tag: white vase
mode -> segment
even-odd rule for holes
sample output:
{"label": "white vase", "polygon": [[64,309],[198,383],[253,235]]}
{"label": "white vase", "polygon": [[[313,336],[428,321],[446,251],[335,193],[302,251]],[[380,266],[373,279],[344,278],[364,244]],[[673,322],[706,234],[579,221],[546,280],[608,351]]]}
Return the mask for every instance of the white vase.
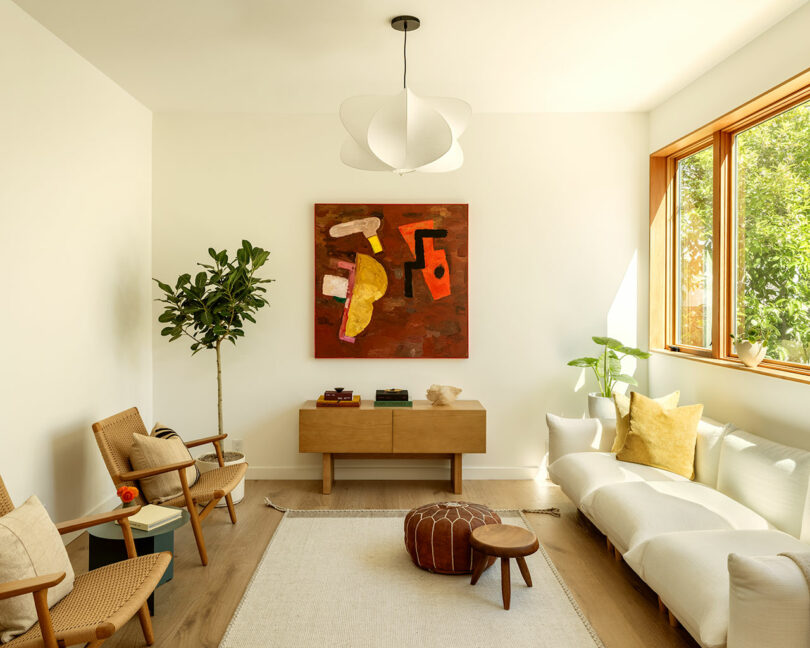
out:
{"label": "white vase", "polygon": [[[215,454],[208,454],[195,460],[201,474],[216,469],[220,467]],[[241,502],[244,498],[244,477],[231,493],[232,499],[234,504]],[[229,451],[224,455],[239,455],[239,458],[223,462],[226,467],[232,465],[243,463],[246,461],[245,454]],[[225,497],[216,504],[216,507],[223,507],[228,506]]]}
{"label": "white vase", "polygon": [[589,414],[591,418],[595,418],[611,420],[615,420],[616,414],[614,402],[612,397],[606,397],[599,393],[588,393],[588,404]]}
{"label": "white vase", "polygon": [[761,342],[739,341],[734,343],[735,351],[742,362],[749,367],[756,367],[762,362],[767,352],[767,347]]}

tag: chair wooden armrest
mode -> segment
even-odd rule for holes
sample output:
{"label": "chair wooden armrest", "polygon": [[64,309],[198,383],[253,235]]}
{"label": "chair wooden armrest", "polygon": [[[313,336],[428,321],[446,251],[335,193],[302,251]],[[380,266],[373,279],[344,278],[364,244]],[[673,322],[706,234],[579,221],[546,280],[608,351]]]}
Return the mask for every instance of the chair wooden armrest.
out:
{"label": "chair wooden armrest", "polygon": [[108,522],[119,520],[130,517],[140,510],[142,506],[133,506],[85,517],[80,518],[60,523],[56,525],[58,531],[62,535]]}
{"label": "chair wooden armrest", "polygon": [[217,436],[208,437],[187,442],[185,444],[187,448],[191,448],[196,447],[210,443],[215,443],[223,440],[227,438],[228,434],[215,435]]}
{"label": "chair wooden armrest", "polygon": [[119,474],[114,477],[114,481],[117,485],[124,481],[136,481],[156,475],[174,471],[182,470],[191,467],[195,465],[195,461],[192,459],[187,461],[154,468],[131,471]]}
{"label": "chair wooden armrest", "polygon": [[8,583],[0,583],[0,600],[22,595],[29,594],[50,588],[62,581],[66,576],[65,572],[59,572],[31,578],[7,582]]}

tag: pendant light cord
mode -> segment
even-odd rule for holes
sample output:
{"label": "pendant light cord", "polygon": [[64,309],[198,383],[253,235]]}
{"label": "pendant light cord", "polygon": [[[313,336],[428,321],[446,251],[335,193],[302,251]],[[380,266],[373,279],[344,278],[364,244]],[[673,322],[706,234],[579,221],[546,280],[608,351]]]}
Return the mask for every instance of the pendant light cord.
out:
{"label": "pendant light cord", "polygon": [[403,58],[404,62],[403,81],[403,88],[407,89],[407,35],[408,31],[407,26],[407,20],[405,23],[404,35]]}

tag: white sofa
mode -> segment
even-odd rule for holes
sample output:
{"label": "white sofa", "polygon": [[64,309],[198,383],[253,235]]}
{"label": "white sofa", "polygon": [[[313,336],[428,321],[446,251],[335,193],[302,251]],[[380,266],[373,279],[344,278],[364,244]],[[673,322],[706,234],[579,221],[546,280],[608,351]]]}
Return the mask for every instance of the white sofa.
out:
{"label": "white sofa", "polygon": [[708,419],[701,420],[698,432],[694,482],[664,470],[616,460],[615,454],[598,450],[606,447],[605,431],[597,419],[573,420],[548,415],[550,459],[549,476],[619,551],[628,565],[653,589],[683,626],[705,648],[762,648],[766,647],[795,648],[810,646],[810,591],[803,573],[792,559],[779,556],[780,552],[810,553],[810,502],[807,495],[810,482],[810,452],[785,446]]}

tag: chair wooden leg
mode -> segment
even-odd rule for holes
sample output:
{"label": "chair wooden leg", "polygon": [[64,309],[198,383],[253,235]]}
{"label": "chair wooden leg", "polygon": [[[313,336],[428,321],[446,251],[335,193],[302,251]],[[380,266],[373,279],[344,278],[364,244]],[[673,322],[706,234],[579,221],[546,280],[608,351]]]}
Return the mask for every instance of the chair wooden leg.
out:
{"label": "chair wooden leg", "polygon": [[234,504],[232,499],[232,495],[230,493],[225,497],[227,506],[232,524],[236,524],[237,520]]}
{"label": "chair wooden leg", "polygon": [[520,556],[515,558],[525,582],[528,587],[532,587],[532,582],[531,577],[528,566],[524,557]]}
{"label": "chair wooden leg", "polygon": [[509,558],[505,557],[501,557],[501,565],[502,589],[503,605],[505,610],[510,610],[511,588],[511,582],[509,562]]}
{"label": "chair wooden leg", "polygon": [[190,493],[186,476],[185,470],[179,470],[178,472],[183,490],[185,502],[190,515],[190,520],[201,561],[204,567],[208,564],[207,552],[198,514],[195,504]]}
{"label": "chair wooden leg", "polygon": [[150,646],[154,644],[154,635],[150,613],[147,602],[139,609],[138,614],[140,623],[146,644]]}
{"label": "chair wooden leg", "polygon": [[220,496],[215,496],[212,500],[207,503],[204,508],[200,511],[198,515],[200,522],[206,519],[210,513],[214,510],[217,504],[222,497]]}
{"label": "chair wooden leg", "polygon": [[43,641],[45,648],[59,648],[56,640],[47,600],[48,589],[43,589],[33,592],[34,601]]}

